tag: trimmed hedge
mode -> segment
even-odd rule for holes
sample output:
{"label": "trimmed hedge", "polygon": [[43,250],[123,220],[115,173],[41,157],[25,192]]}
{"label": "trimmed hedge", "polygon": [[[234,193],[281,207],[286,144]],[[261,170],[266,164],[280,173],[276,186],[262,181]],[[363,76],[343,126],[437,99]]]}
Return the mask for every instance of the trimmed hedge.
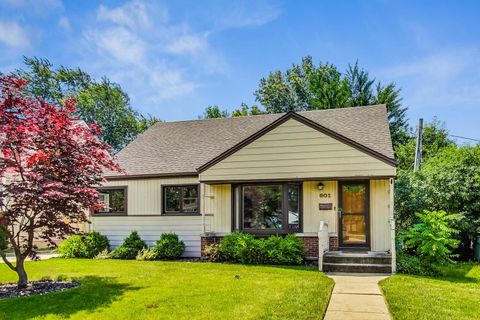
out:
{"label": "trimmed hedge", "polygon": [[139,236],[137,231],[133,231],[124,241],[121,246],[118,247],[110,253],[109,257],[113,259],[117,259],[134,260],[142,249],[146,249],[147,247],[146,243]]}
{"label": "trimmed hedge", "polygon": [[68,238],[60,244],[57,250],[63,257],[68,258],[93,258],[101,252],[105,250],[109,250],[109,243],[107,237],[97,232],[92,232],[90,233],[85,233],[72,236]]}
{"label": "trimmed hedge", "polygon": [[183,254],[185,250],[185,245],[183,241],[179,239],[175,233],[163,233],[160,238],[156,243],[154,250],[156,251],[158,259],[175,259],[180,258]]}
{"label": "trimmed hedge", "polygon": [[[217,256],[211,260],[222,260],[239,263],[248,264],[301,264],[304,259],[304,246],[303,241],[294,234],[290,234],[284,237],[276,236],[271,236],[268,238],[256,238],[250,234],[237,232],[233,232],[222,239],[218,249],[221,257]],[[212,255],[219,255],[213,249]],[[207,259],[211,258],[207,254]]]}

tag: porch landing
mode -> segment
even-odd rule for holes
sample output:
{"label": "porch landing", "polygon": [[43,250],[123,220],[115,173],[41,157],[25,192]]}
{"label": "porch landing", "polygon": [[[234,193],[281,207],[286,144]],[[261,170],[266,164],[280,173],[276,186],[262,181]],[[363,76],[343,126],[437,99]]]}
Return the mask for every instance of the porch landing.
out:
{"label": "porch landing", "polygon": [[359,273],[382,274],[388,274],[392,273],[392,259],[390,253],[379,252],[357,251],[331,251],[325,253],[323,257],[323,272],[348,273]]}

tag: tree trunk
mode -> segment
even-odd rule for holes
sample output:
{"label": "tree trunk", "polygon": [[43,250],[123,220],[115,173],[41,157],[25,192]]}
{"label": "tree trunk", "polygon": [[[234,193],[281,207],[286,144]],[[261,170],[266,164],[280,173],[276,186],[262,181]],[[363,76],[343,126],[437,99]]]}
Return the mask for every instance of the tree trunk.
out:
{"label": "tree trunk", "polygon": [[16,271],[18,275],[18,281],[17,286],[18,284],[18,289],[22,289],[27,287],[28,281],[28,277],[24,267],[24,262],[25,258],[23,257],[18,257],[17,260],[16,267]]}

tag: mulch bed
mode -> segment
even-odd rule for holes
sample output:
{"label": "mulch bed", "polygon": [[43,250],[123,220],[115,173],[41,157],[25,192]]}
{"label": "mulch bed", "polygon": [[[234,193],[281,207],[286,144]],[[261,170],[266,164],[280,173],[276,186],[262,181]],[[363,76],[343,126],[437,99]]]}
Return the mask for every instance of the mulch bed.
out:
{"label": "mulch bed", "polygon": [[41,295],[54,292],[59,292],[79,286],[81,284],[78,282],[72,282],[50,281],[33,281],[29,282],[27,288],[19,290],[17,288],[17,283],[0,284],[0,299],[9,298],[20,297],[24,297],[34,295]]}

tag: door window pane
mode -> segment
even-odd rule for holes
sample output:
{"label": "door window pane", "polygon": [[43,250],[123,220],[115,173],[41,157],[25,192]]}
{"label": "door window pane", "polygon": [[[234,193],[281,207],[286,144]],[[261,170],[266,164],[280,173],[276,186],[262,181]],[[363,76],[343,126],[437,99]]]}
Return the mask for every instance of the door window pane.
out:
{"label": "door window pane", "polygon": [[345,244],[366,244],[366,185],[363,183],[353,183],[349,184],[342,185],[342,242]]}
{"label": "door window pane", "polygon": [[247,229],[283,229],[283,209],[282,211],[283,190],[282,185],[252,185],[243,187],[243,215],[243,227]]}

